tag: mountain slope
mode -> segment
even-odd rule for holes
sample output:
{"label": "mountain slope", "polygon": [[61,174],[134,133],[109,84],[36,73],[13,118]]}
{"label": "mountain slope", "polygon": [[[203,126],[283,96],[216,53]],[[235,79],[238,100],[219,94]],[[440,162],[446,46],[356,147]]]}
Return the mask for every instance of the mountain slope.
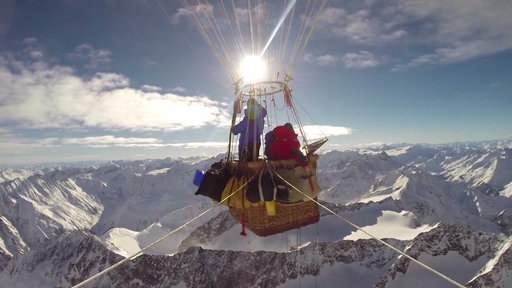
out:
{"label": "mountain slope", "polygon": [[[3,223],[11,223],[12,230],[17,232],[10,235],[19,235],[17,240],[20,244],[24,242],[30,245],[36,244],[46,239],[53,238],[65,231],[69,230],[90,228],[99,218],[102,211],[101,205],[90,195],[78,186],[73,179],[66,178],[61,179],[56,175],[43,175],[35,174],[27,178],[10,180],[0,184],[0,210],[4,219]],[[15,248],[11,249],[21,249],[21,247]]]}
{"label": "mountain slope", "polygon": [[[512,227],[512,200],[508,191],[512,187],[511,144],[490,142],[431,146],[423,145],[400,145],[362,148],[354,151],[332,151],[321,155],[318,169],[319,181],[324,190],[319,197],[322,207],[320,223],[269,237],[258,237],[249,232],[247,237],[240,237],[241,227],[229,214],[224,206],[213,207],[208,198],[193,195],[196,189],[191,183],[196,169],[205,170],[222,156],[212,159],[168,159],[137,161],[122,161],[87,167],[63,167],[28,170],[2,170],[0,188],[0,283],[9,283],[9,287],[69,287],[139,251],[164,235],[173,232],[170,237],[146,250],[146,254],[138,257],[97,280],[91,287],[170,287],[209,287],[223,285],[245,287],[277,286],[288,287],[339,287],[339,283],[352,287],[408,287],[449,287],[453,285],[398,254],[372,237],[380,238],[451,278],[470,287],[506,287],[511,275],[510,242]],[[191,222],[189,220],[207,210],[207,214]]]}
{"label": "mountain slope", "polygon": [[[172,256],[152,255],[143,255],[92,281],[87,287],[169,287],[175,285],[194,287],[296,287],[299,282],[304,288],[315,283],[321,287],[338,287],[339,283],[352,287],[431,287],[454,287],[452,284],[423,269],[373,239],[355,241],[345,240],[304,245],[301,249],[284,252],[273,252],[269,251],[247,252],[227,250],[208,250],[198,247],[193,247]],[[6,270],[11,271],[17,270],[21,271],[16,278],[6,280],[10,287],[34,287],[33,275],[44,275],[44,287],[65,287],[74,284],[119,261],[123,258],[110,252],[99,238],[80,232],[73,232],[46,246],[43,252],[31,252],[23,257],[16,266],[8,266]],[[452,225],[441,225],[416,237],[412,242],[387,239],[386,242],[431,265],[443,262],[443,267],[451,267],[449,276],[460,283],[484,281],[484,277],[491,277],[489,273],[479,273],[479,269],[494,255],[496,260],[510,257],[510,242],[507,249],[496,249],[503,245],[503,239],[488,233],[480,233],[462,229]],[[511,263],[497,260],[490,271],[495,272],[499,269],[500,276],[511,271]],[[422,283],[417,279],[430,279]]]}

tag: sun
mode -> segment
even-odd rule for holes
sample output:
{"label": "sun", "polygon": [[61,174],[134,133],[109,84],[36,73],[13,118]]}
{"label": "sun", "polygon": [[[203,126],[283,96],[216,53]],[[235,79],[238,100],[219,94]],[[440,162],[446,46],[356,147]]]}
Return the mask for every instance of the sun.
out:
{"label": "sun", "polygon": [[266,69],[264,61],[258,56],[253,55],[249,55],[242,60],[240,64],[239,71],[242,77],[244,82],[249,83],[254,83],[260,81],[266,73]]}

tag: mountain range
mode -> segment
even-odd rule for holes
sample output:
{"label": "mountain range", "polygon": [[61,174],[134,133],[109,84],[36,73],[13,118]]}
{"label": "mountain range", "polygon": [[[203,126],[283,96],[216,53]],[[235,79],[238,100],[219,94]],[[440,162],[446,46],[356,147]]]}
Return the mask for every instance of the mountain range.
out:
{"label": "mountain range", "polygon": [[206,170],[224,155],[208,158],[150,159],[142,161],[115,161],[107,163],[19,168],[1,168],[0,173],[0,287],[72,287],[129,257],[133,259],[86,283],[83,287],[500,287],[511,287],[512,275],[512,139],[505,140],[435,145],[414,145],[402,144],[369,146],[345,151],[325,151],[320,154],[317,173],[322,192],[318,198],[321,215],[319,223],[271,236],[259,237],[248,231],[247,237],[240,236],[241,226],[232,217],[225,206],[218,206],[205,197],[193,195],[197,188],[192,182],[196,170]]}

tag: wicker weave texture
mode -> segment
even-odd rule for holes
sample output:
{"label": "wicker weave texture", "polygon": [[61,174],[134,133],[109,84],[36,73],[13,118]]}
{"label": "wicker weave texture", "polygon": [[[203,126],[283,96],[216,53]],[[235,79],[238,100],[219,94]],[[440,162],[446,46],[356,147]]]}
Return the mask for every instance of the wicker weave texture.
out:
{"label": "wicker weave texture", "polygon": [[259,236],[267,236],[284,232],[293,229],[301,227],[315,223],[319,221],[319,206],[313,201],[304,201],[299,203],[287,204],[275,202],[276,212],[275,216],[268,216],[266,210],[264,202],[260,202],[259,205],[253,205],[248,208],[243,209],[230,207],[230,212],[235,219],[239,222],[241,222],[241,216],[244,211],[246,214],[246,227],[255,234]]}

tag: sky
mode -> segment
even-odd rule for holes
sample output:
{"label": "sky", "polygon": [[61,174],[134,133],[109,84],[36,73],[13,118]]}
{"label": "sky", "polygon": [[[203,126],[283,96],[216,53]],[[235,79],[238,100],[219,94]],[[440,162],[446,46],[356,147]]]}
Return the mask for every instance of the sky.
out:
{"label": "sky", "polygon": [[[293,79],[288,83],[301,114],[301,120],[311,133],[330,138],[322,149],[346,149],[368,144],[417,143],[444,143],[504,139],[512,136],[512,16],[512,2],[505,0],[471,0],[309,1],[315,5],[308,10],[304,1],[296,1],[289,14],[284,13],[287,2],[275,1],[265,6],[264,1],[214,1],[210,4],[195,5],[197,1],[145,0],[131,1],[111,0],[97,1],[75,0],[1,0],[0,5],[0,166],[56,162],[98,161],[200,156],[213,156],[226,151],[234,96],[233,81],[235,65],[251,45],[247,30],[237,32],[230,24],[246,24],[240,15],[259,15],[251,20],[266,19],[266,28],[252,52],[266,52],[267,62],[279,67],[294,67],[289,72]],[[234,10],[219,7],[219,2],[230,6],[234,2],[237,6]],[[297,54],[286,52],[293,47],[300,47]],[[278,35],[271,39],[271,32],[277,27]],[[307,33],[294,34],[302,26]],[[281,16],[287,21],[279,26]]]}

